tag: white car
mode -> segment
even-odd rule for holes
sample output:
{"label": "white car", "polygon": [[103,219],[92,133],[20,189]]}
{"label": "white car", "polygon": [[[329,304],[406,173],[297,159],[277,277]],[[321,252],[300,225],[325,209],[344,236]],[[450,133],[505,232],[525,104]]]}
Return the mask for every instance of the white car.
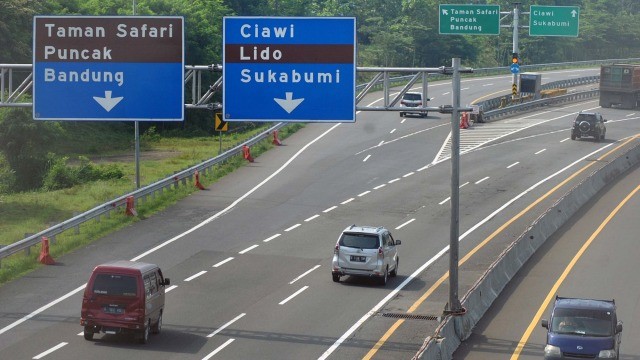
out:
{"label": "white car", "polygon": [[341,276],[347,276],[377,277],[381,285],[385,285],[389,276],[396,276],[398,272],[399,258],[396,246],[401,244],[401,240],[395,240],[387,229],[383,227],[361,226],[351,225],[342,232],[335,246],[332,264],[332,278],[334,282],[339,282]]}
{"label": "white car", "polygon": [[[429,98],[426,99],[427,101],[423,101],[423,94],[420,92],[408,92],[403,95],[400,103],[402,107],[417,108],[426,106],[428,101],[432,99]],[[424,110],[416,110],[414,111],[401,111],[399,116],[403,117],[407,114],[417,114],[422,117],[426,117],[428,115],[428,111]]]}

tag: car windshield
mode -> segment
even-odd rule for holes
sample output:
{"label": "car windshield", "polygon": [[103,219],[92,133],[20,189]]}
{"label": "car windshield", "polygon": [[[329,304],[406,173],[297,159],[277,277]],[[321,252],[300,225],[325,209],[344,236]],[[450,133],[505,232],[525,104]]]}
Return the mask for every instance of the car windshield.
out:
{"label": "car windshield", "polygon": [[405,100],[410,100],[414,101],[421,100],[421,94],[407,93],[406,93],[403,98]]}
{"label": "car windshield", "polygon": [[588,114],[579,114],[576,119],[576,123],[577,122],[587,121],[591,123],[595,122],[596,118],[594,115]]}
{"label": "car windshield", "polygon": [[612,322],[612,312],[605,310],[575,309],[555,309],[551,326],[551,331],[560,334],[574,334],[586,336],[604,337],[611,336],[613,331]]}
{"label": "car windshield", "polygon": [[93,289],[92,288],[94,294],[115,296],[136,296],[137,290],[137,285],[136,278],[132,276],[109,274],[98,274],[94,280]]}
{"label": "car windshield", "polygon": [[351,234],[347,233],[343,234],[340,240],[340,245],[342,246],[358,248],[363,249],[376,249],[379,247],[378,242],[378,238],[376,235],[358,234]]}

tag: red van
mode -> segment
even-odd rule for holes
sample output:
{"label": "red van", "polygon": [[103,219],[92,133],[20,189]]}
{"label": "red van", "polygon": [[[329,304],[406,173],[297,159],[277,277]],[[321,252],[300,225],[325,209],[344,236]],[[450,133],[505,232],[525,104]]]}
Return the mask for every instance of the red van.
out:
{"label": "red van", "polygon": [[164,277],[158,265],[148,263],[128,261],[114,261],[97,266],[93,271],[85,289],[83,297],[80,323],[84,328],[84,338],[91,341],[95,333],[102,332],[108,334],[128,333],[134,335],[143,344],[148,342],[150,332],[156,334],[161,331],[163,313],[165,302],[165,288],[171,281]]}

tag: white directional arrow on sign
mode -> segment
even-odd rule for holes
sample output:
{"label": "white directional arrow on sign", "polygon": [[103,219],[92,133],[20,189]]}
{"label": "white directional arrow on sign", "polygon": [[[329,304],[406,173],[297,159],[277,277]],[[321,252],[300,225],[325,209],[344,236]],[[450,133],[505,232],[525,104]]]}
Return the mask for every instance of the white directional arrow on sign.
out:
{"label": "white directional arrow on sign", "polygon": [[572,10],[571,15],[572,13],[572,17],[576,17],[577,13],[575,10]]}
{"label": "white directional arrow on sign", "polygon": [[304,98],[297,99],[293,99],[293,93],[291,92],[286,92],[286,99],[274,98],[274,99],[283,109],[289,113],[296,109],[297,106],[303,101],[304,101]]}
{"label": "white directional arrow on sign", "polygon": [[109,112],[124,98],[122,97],[118,97],[112,98],[112,91],[105,91],[105,97],[100,97],[94,96],[93,99],[97,101],[107,112]]}
{"label": "white directional arrow on sign", "polygon": [[444,15],[448,15],[448,10],[446,9],[442,9],[443,16]]}

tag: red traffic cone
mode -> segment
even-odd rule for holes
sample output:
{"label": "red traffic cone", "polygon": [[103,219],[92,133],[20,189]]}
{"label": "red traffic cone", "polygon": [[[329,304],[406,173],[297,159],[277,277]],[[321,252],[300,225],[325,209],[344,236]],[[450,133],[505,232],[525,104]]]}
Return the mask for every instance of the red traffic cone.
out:
{"label": "red traffic cone", "polygon": [[254,160],[251,156],[250,152],[250,148],[246,145],[243,145],[243,156],[246,160],[250,162],[254,162]]}
{"label": "red traffic cone", "polygon": [[199,172],[197,169],[195,172],[195,185],[198,189],[203,190],[205,190],[205,188],[200,182],[199,176]]}
{"label": "red traffic cone", "polygon": [[42,238],[40,256],[39,254],[38,261],[41,263],[47,265],[51,265],[55,264],[55,263],[54,259],[50,256],[49,245],[49,240],[47,237],[43,236]]}

